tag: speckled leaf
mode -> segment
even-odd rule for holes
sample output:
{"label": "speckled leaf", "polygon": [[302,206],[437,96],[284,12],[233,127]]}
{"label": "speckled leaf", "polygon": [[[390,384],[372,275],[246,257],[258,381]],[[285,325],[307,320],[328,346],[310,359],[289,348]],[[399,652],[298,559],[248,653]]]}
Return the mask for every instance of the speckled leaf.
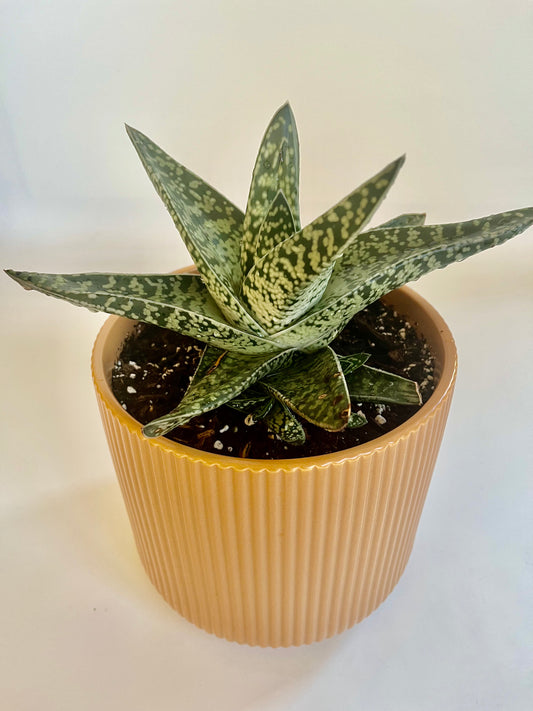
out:
{"label": "speckled leaf", "polygon": [[225,354],[226,350],[222,349],[206,344],[201,356],[195,372],[194,373],[187,389],[188,390],[198,381],[202,379],[210,369],[214,367],[219,359]]}
{"label": "speckled leaf", "polygon": [[265,418],[272,408],[275,402],[276,402],[273,397],[269,397],[269,398],[258,401],[254,405],[250,405],[245,411],[240,410],[250,415],[253,421],[256,422]]}
{"label": "speckled leaf", "polygon": [[[264,273],[260,280],[262,285],[244,282],[242,299],[254,317],[264,326],[265,330],[270,336],[275,337],[278,332],[295,323],[319,302],[325,291],[334,266],[330,265],[306,284],[305,289],[300,290],[301,283],[297,276],[297,265],[293,271],[285,269],[274,267],[270,273]],[[286,309],[281,308],[281,301],[285,298]],[[287,260],[285,267],[289,264]]]}
{"label": "speckled leaf", "polygon": [[370,356],[369,354],[363,353],[354,353],[354,354],[343,356],[338,355],[339,360],[345,377],[356,370],[366,363]]}
{"label": "speckled leaf", "polygon": [[295,232],[295,228],[293,219],[290,208],[283,192],[279,191],[272,203],[262,223],[256,243],[254,258],[254,263],[262,257],[275,246],[289,237]]}
{"label": "speckled leaf", "polygon": [[142,432],[148,437],[155,437],[162,436],[176,427],[184,424],[197,415],[210,411],[231,400],[267,374],[289,362],[294,355],[294,351],[285,351],[274,355],[260,356],[244,356],[239,354],[227,353],[217,361],[216,367],[209,369],[203,378],[197,381],[188,390],[179,405],[171,412],[145,425]]}
{"label": "speckled leaf", "polygon": [[376,229],[381,229],[394,227],[415,226],[419,226],[425,224],[426,214],[424,213],[407,213],[396,217],[386,222],[379,225]]}
{"label": "speckled leaf", "polygon": [[325,289],[334,264],[356,239],[358,234],[376,210],[395,178],[404,161],[404,157],[395,161],[332,208],[293,236],[280,243],[256,262],[244,279],[242,291],[244,302],[257,321],[271,334],[293,323],[320,299]]}
{"label": "speckled leaf", "polygon": [[103,274],[46,274],[10,271],[6,273],[27,289],[33,289],[94,311],[100,311],[150,323],[194,337],[224,349],[245,353],[266,353],[279,351],[275,343],[238,329],[228,323],[198,276],[187,274],[153,275]]}
{"label": "speckled leaf", "polygon": [[207,373],[210,370],[215,366],[218,360],[222,357],[225,352],[225,350],[207,344],[200,359],[197,369],[191,382],[191,384],[195,381],[203,378]]}
{"label": "speckled leaf", "polygon": [[292,365],[262,380],[262,384],[279,400],[307,420],[330,431],[339,431],[345,427],[349,419],[351,408],[347,387],[338,358],[331,348],[326,348],[311,355],[300,355]]}
{"label": "speckled leaf", "polygon": [[255,385],[253,385],[227,403],[231,407],[241,412],[248,412],[257,407],[266,406],[267,402],[271,403],[272,399],[271,395],[262,388]]}
{"label": "speckled leaf", "polygon": [[384,371],[367,366],[362,366],[346,377],[350,395],[353,400],[360,402],[407,404],[420,405],[422,402],[417,382]]}
{"label": "speckled leaf", "polygon": [[367,423],[367,419],[363,412],[352,412],[349,419],[347,426],[348,429],[354,429],[363,426]]}
{"label": "speckled leaf", "polygon": [[211,294],[229,321],[253,333],[264,335],[263,331],[242,306],[237,297],[241,281],[240,258],[240,245],[244,216],[240,210],[211,186],[172,158],[142,133],[128,126],[127,131],[150,179],[166,206]]}
{"label": "speckled leaf", "polygon": [[253,264],[256,240],[263,221],[278,191],[282,190],[287,200],[295,225],[295,229],[300,229],[299,214],[299,148],[296,124],[290,107],[287,102],[276,113],[270,123],[262,140],[254,168],[244,221],[244,228],[241,246],[241,263],[243,276],[247,273]]}
{"label": "speckled leaf", "polygon": [[283,441],[292,444],[304,444],[306,437],[305,431],[300,422],[283,402],[276,400],[272,408],[266,417],[263,418],[270,431],[277,435]]}
{"label": "speckled leaf", "polygon": [[337,264],[323,297],[313,310],[292,327],[276,335],[276,341],[285,347],[297,347],[302,350],[317,350],[331,341],[356,313],[388,292],[433,270],[444,267],[453,262],[462,260],[488,248],[501,244],[533,225],[533,208],[525,208],[461,223],[378,229],[360,235],[350,250]]}

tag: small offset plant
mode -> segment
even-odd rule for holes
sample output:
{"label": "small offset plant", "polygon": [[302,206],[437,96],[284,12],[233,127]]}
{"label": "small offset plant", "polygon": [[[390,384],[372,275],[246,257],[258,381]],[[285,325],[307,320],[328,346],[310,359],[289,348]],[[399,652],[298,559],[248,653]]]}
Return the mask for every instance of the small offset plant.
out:
{"label": "small offset plant", "polygon": [[424,225],[425,214],[404,214],[372,230],[363,231],[387,193],[405,159],[401,156],[303,229],[299,221],[299,146],[295,121],[288,103],[279,109],[266,130],[255,165],[245,213],[135,129],[126,129],[152,182],[171,215],[195,263],[198,273],[154,275],[90,274],[63,275],[7,271],[9,275],[25,286],[88,308],[154,324],[204,341],[204,353],[186,394],[174,410],[144,426],[146,437],[158,437],[200,414],[228,404],[266,422],[270,430],[286,442],[303,443],[305,432],[296,415],[330,432],[365,424],[365,417],[352,411],[352,402],[420,404],[419,388],[415,382],[365,365],[369,355],[362,352],[340,357],[329,345],[357,312],[392,290],[427,273],[501,243],[522,232],[533,223],[533,208],[520,209],[460,223]]}

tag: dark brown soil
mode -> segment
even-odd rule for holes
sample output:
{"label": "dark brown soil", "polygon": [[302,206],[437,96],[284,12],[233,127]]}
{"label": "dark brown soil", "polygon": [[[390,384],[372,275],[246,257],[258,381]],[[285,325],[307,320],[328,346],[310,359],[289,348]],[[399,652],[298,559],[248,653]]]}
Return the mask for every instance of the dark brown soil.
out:
{"label": "dark brown soil", "polygon": [[[327,432],[301,420],[308,437],[304,445],[285,444],[270,433],[262,422],[248,424],[251,418],[225,405],[198,417],[167,434],[167,438],[196,448],[224,455],[262,459],[294,458],[324,454],[352,447],[378,437],[400,425],[418,410],[418,406],[365,404],[353,402],[353,412],[363,411],[368,421],[365,426],[336,433]],[[120,404],[138,421],[145,424],[175,408],[181,399],[195,370],[203,345],[196,340],[152,325],[138,324],[126,341],[113,370],[112,389]],[[426,343],[420,339],[413,324],[378,301],[356,315],[332,345],[338,354],[345,355],[361,351],[372,354],[367,364],[418,381],[424,403],[434,390],[434,359]]]}

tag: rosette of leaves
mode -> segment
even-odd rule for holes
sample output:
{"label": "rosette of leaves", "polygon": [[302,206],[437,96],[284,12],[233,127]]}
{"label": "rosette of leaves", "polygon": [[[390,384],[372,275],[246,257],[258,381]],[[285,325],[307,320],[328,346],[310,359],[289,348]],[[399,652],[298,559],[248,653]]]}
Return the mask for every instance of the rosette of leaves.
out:
{"label": "rosette of leaves", "polygon": [[7,271],[24,286],[88,308],[151,323],[192,336],[205,343],[204,353],[186,394],[171,412],[144,426],[144,435],[157,438],[200,414],[226,404],[265,421],[272,432],[288,442],[301,443],[305,437],[302,419],[332,432],[364,424],[364,417],[352,412],[352,401],[420,403],[417,383],[367,366],[367,353],[340,357],[329,345],[356,313],[388,292],[427,273],[502,243],[533,224],[533,208],[520,209],[459,223],[426,225],[424,214],[406,214],[372,229],[365,229],[397,175],[405,157],[397,159],[302,229],[299,214],[299,146],[295,121],[288,103],[278,110],[267,128],[256,160],[245,212],[135,129],[126,129],[152,182],[166,206],[197,267],[197,274],[49,274]]}

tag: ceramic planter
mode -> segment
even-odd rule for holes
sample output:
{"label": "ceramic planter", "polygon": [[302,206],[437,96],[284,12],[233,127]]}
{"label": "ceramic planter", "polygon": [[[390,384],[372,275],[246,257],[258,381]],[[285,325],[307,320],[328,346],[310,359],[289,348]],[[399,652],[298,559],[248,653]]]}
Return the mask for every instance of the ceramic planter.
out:
{"label": "ceramic planter", "polygon": [[429,401],[401,427],[369,443],[328,455],[289,460],[246,460],[198,451],[163,438],[148,440],[141,435],[141,427],[116,401],[110,387],[110,370],[133,322],[110,316],[97,337],[92,358],[93,377],[103,422],[141,560],[151,581],[169,604],[191,622],[221,637],[250,645],[275,646],[299,645],[321,640],[349,628],[372,612],[392,592],[408,561],[445,426],[456,375],[456,349],[446,323],[428,303],[405,286],[386,297],[401,314],[407,315],[428,341],[436,357],[439,382]]}

